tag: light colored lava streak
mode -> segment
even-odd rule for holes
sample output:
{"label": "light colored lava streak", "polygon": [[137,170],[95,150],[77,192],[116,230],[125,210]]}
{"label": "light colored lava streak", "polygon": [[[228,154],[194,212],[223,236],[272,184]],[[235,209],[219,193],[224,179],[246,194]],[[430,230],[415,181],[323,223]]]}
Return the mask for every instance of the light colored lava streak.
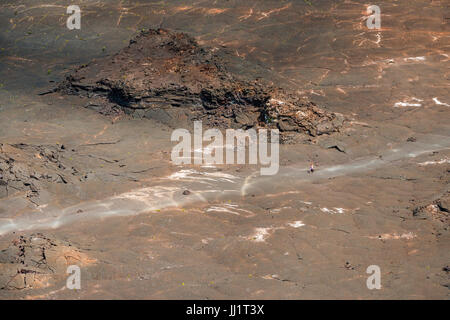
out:
{"label": "light colored lava streak", "polygon": [[[306,168],[286,167],[275,176],[259,176],[257,171],[244,179],[230,174],[219,172],[203,172],[183,169],[161,180],[163,184],[130,191],[102,200],[93,201],[62,209],[43,206],[36,211],[16,218],[3,216],[0,220],[0,235],[18,231],[56,228],[73,223],[93,219],[104,219],[109,217],[128,216],[158,211],[167,208],[179,208],[188,204],[204,202],[212,200],[224,200],[234,197],[246,196],[251,193],[269,195],[291,188],[295,188],[297,184],[303,184],[311,181],[344,175],[352,173],[363,172],[383,166],[387,166],[392,162],[406,158],[412,158],[426,153],[450,148],[450,139],[446,136],[432,136],[422,142],[387,151],[381,158],[367,158],[353,161],[349,163],[322,168],[313,174],[308,174]],[[261,231],[257,238],[264,240],[267,233]],[[190,194],[186,195],[182,194],[184,190],[191,190]],[[287,183],[287,179],[291,179],[291,184]],[[342,211],[337,208],[336,212]],[[15,213],[11,213],[13,217]]]}

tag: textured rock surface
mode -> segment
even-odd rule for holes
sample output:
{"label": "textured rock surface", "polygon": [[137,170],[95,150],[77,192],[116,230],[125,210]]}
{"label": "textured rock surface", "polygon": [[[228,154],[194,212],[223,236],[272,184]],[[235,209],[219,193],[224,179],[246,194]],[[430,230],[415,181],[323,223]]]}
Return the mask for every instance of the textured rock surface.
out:
{"label": "textured rock surface", "polygon": [[431,219],[435,224],[439,230],[448,230],[450,226],[450,191],[445,193],[437,199],[432,202],[425,205],[415,207],[413,211],[413,216],[416,217],[426,219]]}
{"label": "textured rock surface", "polygon": [[12,195],[17,192],[26,192],[28,199],[33,202],[37,201],[42,195],[42,193],[46,194],[45,187],[45,183],[61,183],[66,184],[69,180],[64,172],[66,168],[60,161],[60,153],[64,151],[61,147],[49,146],[31,146],[23,144],[12,145],[4,144],[0,144],[0,198],[6,197]]}
{"label": "textured rock surface", "polygon": [[86,266],[95,263],[95,259],[90,259],[87,255],[71,245],[70,243],[49,237],[40,233],[36,233],[28,236],[20,236],[14,239],[8,248],[0,251],[0,288],[4,290],[15,290],[44,288],[54,284],[55,280],[63,280],[66,276],[66,270],[67,266],[75,264],[82,266]]}

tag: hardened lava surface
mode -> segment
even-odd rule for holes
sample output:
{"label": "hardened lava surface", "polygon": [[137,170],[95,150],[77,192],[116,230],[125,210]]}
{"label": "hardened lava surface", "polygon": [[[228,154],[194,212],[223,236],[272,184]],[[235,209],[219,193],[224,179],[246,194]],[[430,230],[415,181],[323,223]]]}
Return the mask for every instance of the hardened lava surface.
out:
{"label": "hardened lava surface", "polygon": [[[381,12],[381,30],[366,27],[368,1],[192,0],[154,1],[82,0],[81,30],[67,30],[67,0],[14,0],[0,3],[0,218],[0,299],[308,299],[448,299],[450,295],[450,241],[449,218],[450,160],[450,99],[449,92],[450,48],[450,2],[443,0],[378,0]],[[280,146],[280,172],[274,176],[258,176],[259,168],[245,165],[173,165],[170,160],[173,127],[192,130],[192,120],[199,119],[207,126],[226,128],[278,127],[283,134],[303,136]],[[68,290],[66,267],[77,264],[81,270],[81,290]],[[366,269],[373,264],[381,268],[381,290],[368,290]],[[346,116],[342,126],[332,130],[339,113]],[[314,174],[307,173],[311,160],[316,165]]]}

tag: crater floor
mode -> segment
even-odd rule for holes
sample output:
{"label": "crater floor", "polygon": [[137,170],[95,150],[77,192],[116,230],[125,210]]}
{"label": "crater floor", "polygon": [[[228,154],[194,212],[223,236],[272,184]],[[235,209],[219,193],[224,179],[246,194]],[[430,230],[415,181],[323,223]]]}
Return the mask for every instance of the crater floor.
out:
{"label": "crater floor", "polygon": [[[450,250],[449,216],[450,124],[449,68],[450,40],[449,8],[447,1],[380,1],[381,29],[367,29],[365,1],[277,1],[273,0],[223,1],[83,1],[80,31],[66,28],[66,1],[20,0],[0,5],[0,74],[0,132],[0,298],[5,299],[307,299],[449,299]],[[193,35],[198,44],[233,56],[229,67],[236,77],[260,77],[275,87],[283,87],[328,112],[346,115],[346,123],[337,133],[308,136],[280,146],[280,170],[276,176],[260,176],[257,165],[177,166],[170,162],[172,127],[156,118],[141,118],[119,113],[106,115],[85,106],[93,103],[93,97],[54,93],[43,95],[62,81],[75,67],[116,54],[143,29],[164,28]],[[75,264],[81,268],[81,290],[66,289],[66,267]],[[381,290],[368,290],[366,283],[368,266],[377,264],[381,271]],[[309,161],[316,163],[316,172],[308,174]]]}

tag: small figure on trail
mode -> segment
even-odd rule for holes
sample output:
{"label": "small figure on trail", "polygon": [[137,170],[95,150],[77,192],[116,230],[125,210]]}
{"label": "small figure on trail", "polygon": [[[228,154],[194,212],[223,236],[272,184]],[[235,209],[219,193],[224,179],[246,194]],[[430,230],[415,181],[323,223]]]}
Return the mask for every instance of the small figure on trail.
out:
{"label": "small figure on trail", "polygon": [[313,173],[315,169],[314,170],[314,165],[313,161],[310,161],[310,166],[308,172],[309,173]]}

